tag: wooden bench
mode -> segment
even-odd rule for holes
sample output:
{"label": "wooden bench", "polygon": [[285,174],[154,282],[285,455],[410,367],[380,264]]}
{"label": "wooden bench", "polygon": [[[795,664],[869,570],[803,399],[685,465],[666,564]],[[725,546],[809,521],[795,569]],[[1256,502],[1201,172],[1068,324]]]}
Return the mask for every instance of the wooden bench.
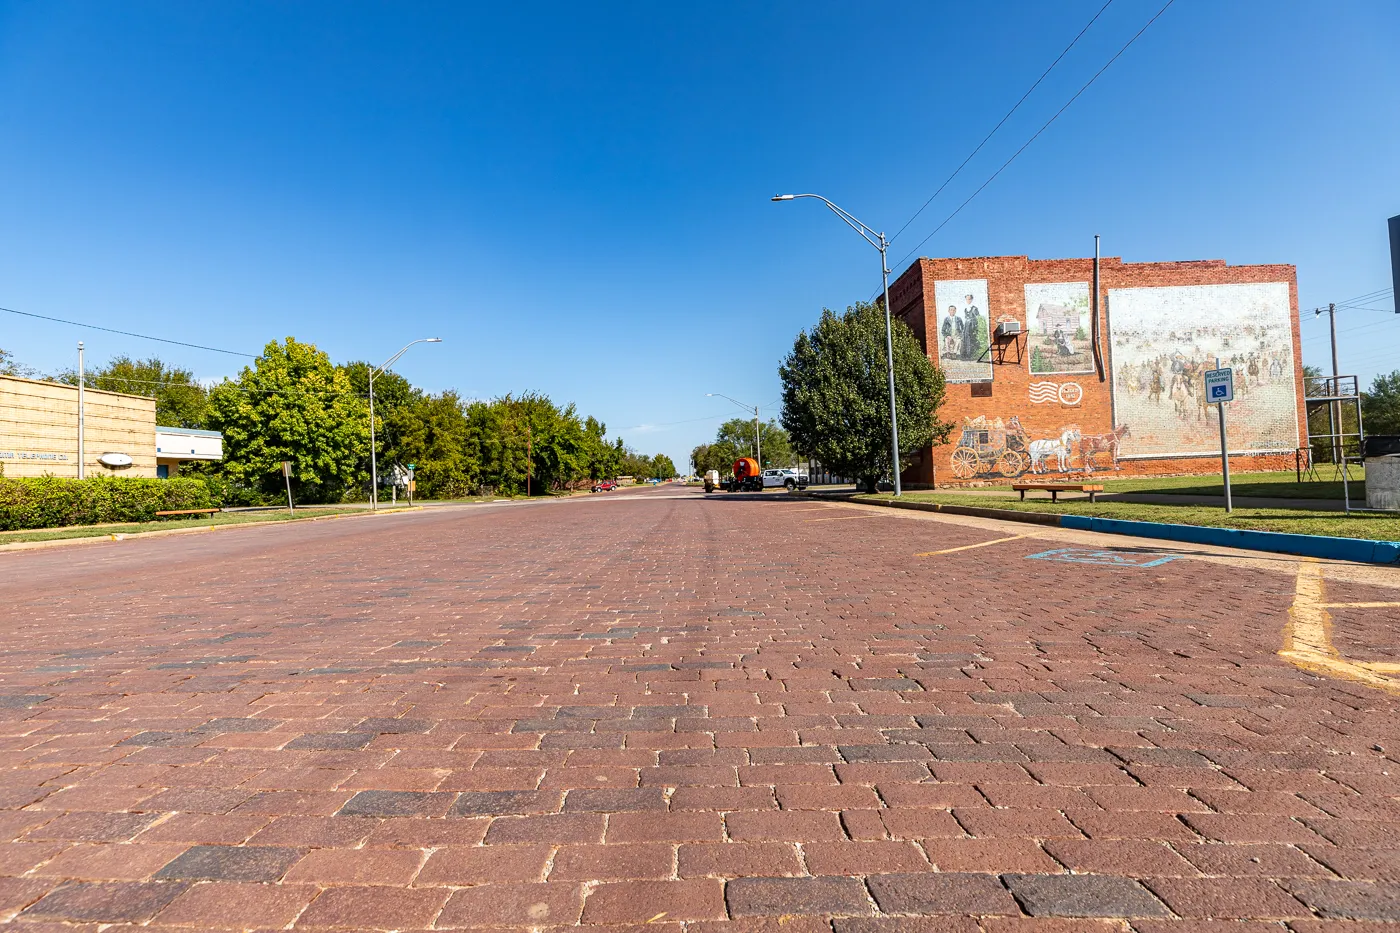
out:
{"label": "wooden bench", "polygon": [[1102,484],[1028,483],[1014,483],[1012,489],[1020,492],[1020,499],[1024,502],[1026,491],[1031,490],[1042,490],[1051,492],[1052,504],[1057,502],[1058,493],[1062,491],[1076,491],[1088,493],[1091,503],[1095,502],[1096,494],[1105,490]]}
{"label": "wooden bench", "polygon": [[205,508],[203,509],[169,510],[158,511],[154,514],[158,517],[177,515],[184,515],[212,513],[223,511],[219,508]]}

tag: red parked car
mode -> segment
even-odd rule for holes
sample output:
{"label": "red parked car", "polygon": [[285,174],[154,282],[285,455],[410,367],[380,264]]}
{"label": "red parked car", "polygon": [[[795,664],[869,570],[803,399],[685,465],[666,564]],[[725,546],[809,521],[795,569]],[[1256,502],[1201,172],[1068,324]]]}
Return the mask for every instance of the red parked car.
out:
{"label": "red parked car", "polygon": [[609,480],[603,480],[593,486],[591,492],[604,492],[611,491],[618,488],[616,482]]}

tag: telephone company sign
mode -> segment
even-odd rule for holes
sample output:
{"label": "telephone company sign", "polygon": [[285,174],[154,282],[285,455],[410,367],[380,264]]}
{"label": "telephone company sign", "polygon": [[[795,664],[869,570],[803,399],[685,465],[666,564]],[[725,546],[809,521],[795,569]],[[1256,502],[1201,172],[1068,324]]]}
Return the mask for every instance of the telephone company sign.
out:
{"label": "telephone company sign", "polygon": [[64,453],[57,453],[22,451],[8,451],[0,450],[0,460],[27,460],[50,461],[69,461],[69,456]]}

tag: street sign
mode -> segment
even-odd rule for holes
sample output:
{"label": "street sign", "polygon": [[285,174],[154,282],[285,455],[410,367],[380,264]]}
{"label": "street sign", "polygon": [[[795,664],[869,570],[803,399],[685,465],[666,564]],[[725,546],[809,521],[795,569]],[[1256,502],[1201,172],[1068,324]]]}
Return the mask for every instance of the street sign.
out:
{"label": "street sign", "polygon": [[1207,403],[1220,403],[1233,401],[1233,370],[1228,368],[1205,371],[1204,376]]}
{"label": "street sign", "polygon": [[1233,510],[1230,479],[1225,403],[1233,401],[1233,371],[1229,368],[1222,368],[1218,356],[1216,362],[1216,369],[1204,372],[1204,385],[1207,403],[1216,403],[1218,413],[1224,501],[1225,511],[1230,514]]}
{"label": "street sign", "polygon": [[410,472],[411,471],[415,470],[416,466],[415,464],[411,463],[407,464],[407,468]]}
{"label": "street sign", "polygon": [[292,463],[284,460],[281,464],[281,470],[282,474],[286,479],[291,477]]}

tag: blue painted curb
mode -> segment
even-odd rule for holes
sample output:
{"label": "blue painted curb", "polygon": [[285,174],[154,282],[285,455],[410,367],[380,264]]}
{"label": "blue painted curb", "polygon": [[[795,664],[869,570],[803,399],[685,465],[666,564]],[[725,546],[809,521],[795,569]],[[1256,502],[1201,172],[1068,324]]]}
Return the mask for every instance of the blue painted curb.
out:
{"label": "blue painted curb", "polygon": [[1255,550],[1337,560],[1379,564],[1400,564],[1400,543],[1383,541],[1321,536],[1111,519],[1068,514],[1060,516],[1060,526],[1066,528]]}

